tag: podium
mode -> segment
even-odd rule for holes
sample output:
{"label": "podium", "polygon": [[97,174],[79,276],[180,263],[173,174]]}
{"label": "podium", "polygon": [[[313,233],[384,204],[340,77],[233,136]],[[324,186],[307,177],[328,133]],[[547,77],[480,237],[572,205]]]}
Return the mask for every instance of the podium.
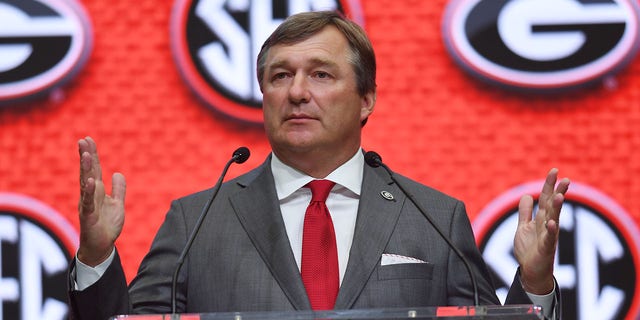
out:
{"label": "podium", "polygon": [[480,319],[497,320],[544,319],[541,307],[532,305],[510,305],[506,306],[493,306],[431,307],[409,308],[367,309],[334,310],[328,311],[279,311],[257,312],[227,312],[192,314],[180,314],[122,315],[111,318],[111,320],[241,320],[307,320],[320,319],[324,320],[333,319],[422,319],[430,320],[437,319],[451,320],[456,319]]}

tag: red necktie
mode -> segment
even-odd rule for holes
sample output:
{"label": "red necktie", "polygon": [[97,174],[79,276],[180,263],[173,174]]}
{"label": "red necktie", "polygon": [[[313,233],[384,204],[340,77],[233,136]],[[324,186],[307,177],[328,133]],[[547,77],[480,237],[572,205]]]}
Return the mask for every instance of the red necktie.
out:
{"label": "red necktie", "polygon": [[312,198],[305,215],[303,233],[301,275],[313,310],[333,310],[339,287],[339,278],[337,249],[334,229],[330,214],[325,203],[329,193],[335,183],[327,180],[313,180],[305,186],[311,189]]}

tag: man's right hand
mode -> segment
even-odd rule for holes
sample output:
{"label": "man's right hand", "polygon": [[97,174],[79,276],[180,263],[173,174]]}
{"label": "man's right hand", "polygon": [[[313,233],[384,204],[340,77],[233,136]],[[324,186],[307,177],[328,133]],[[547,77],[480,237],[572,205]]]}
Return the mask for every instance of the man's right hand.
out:
{"label": "man's right hand", "polygon": [[82,263],[94,267],[107,259],[113,250],[115,242],[122,230],[124,222],[124,204],[126,189],[125,177],[119,173],[114,173],[112,179],[112,187],[111,196],[106,194],[96,144],[90,136],[78,141],[80,160],[80,191],[79,210],[80,232],[80,245],[77,256]]}

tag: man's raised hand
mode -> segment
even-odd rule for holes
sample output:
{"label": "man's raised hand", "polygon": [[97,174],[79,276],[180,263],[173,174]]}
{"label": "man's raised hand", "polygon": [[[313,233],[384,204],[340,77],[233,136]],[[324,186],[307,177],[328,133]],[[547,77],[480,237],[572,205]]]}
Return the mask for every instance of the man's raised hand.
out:
{"label": "man's raised hand", "polygon": [[80,194],[79,207],[80,233],[80,247],[78,251],[78,258],[81,262],[90,266],[95,266],[106,260],[113,250],[115,241],[121,233],[124,222],[124,205],[126,190],[126,182],[124,176],[119,173],[114,173],[112,177],[112,186],[111,195],[106,195],[105,186],[102,179],[102,171],[95,141],[90,136],[78,141],[80,160]]}

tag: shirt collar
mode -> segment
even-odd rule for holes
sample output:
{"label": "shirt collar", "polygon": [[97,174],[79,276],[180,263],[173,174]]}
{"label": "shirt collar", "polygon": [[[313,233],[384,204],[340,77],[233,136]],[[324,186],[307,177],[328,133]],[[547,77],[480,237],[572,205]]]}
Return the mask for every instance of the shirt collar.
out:
{"label": "shirt collar", "polygon": [[[285,164],[272,152],[271,167],[274,178],[278,199],[281,200],[289,196],[312,180],[315,179]],[[348,189],[356,194],[360,196],[364,165],[364,157],[360,149],[359,149],[352,158],[329,174],[325,179],[332,181]]]}

